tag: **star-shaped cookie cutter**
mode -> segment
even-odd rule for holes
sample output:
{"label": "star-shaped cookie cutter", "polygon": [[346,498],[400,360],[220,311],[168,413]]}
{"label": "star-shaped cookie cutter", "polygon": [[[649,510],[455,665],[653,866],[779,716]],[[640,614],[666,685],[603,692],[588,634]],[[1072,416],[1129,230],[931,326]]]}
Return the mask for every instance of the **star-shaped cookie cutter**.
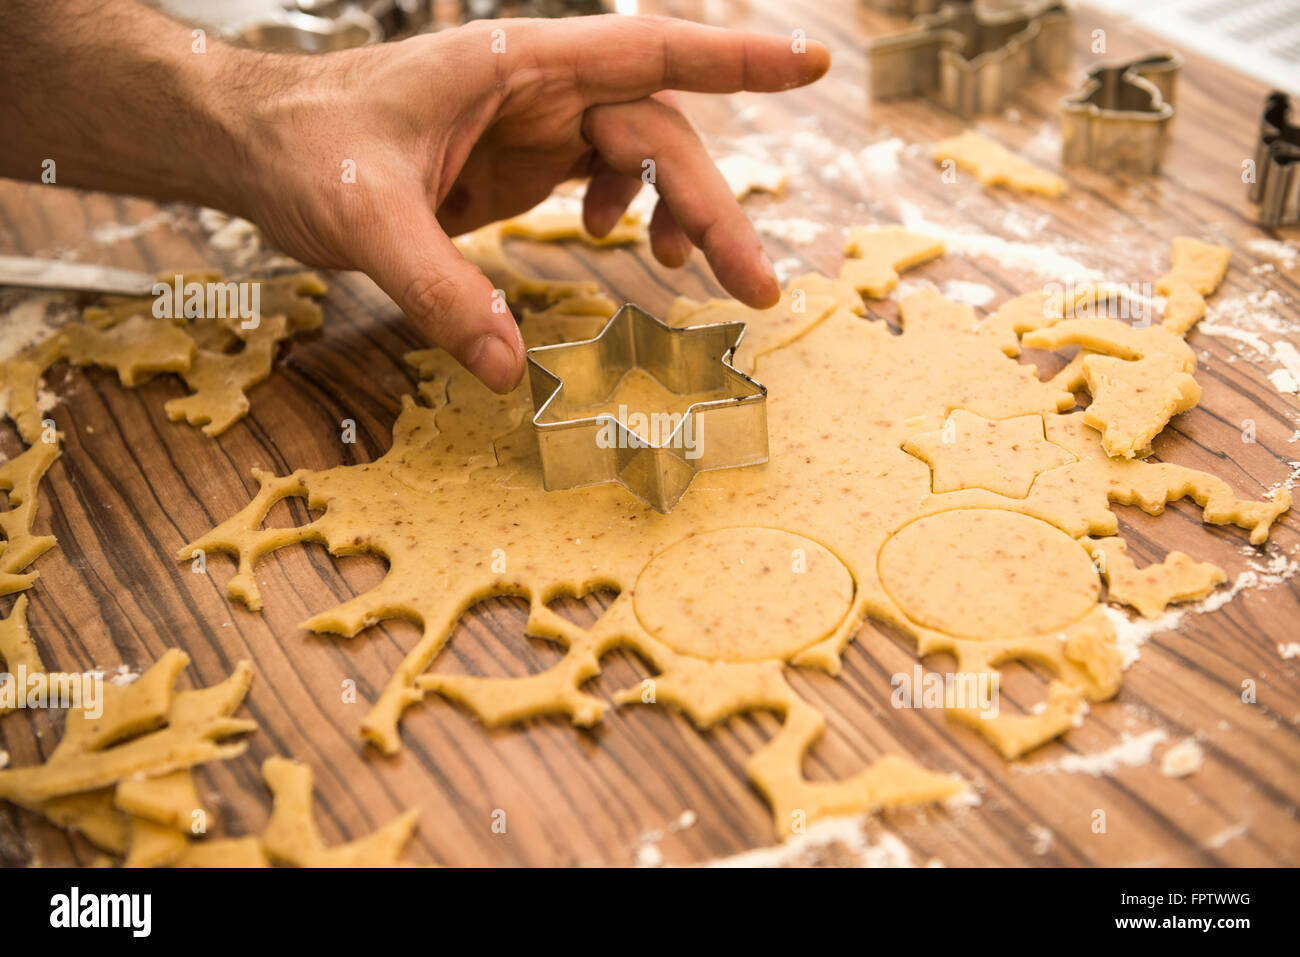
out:
{"label": "star-shaped cookie cutter", "polygon": [[[529,349],[526,354],[534,411],[532,422],[539,446],[545,489],[556,491],[616,481],[660,512],[668,512],[678,502],[697,472],[759,464],[768,460],[766,406],[767,388],[733,367],[732,360],[746,328],[742,321],[674,328],[629,302],[617,310],[596,338]],[[643,436],[609,412],[577,415],[611,400],[624,377],[636,369],[649,374],[663,388],[678,395],[717,394],[716,398],[693,402],[682,413],[664,413],[655,409],[635,410],[647,415],[669,415],[667,434]]]}
{"label": "star-shaped cookie cutter", "polygon": [[1009,4],[977,1],[970,3],[944,3],[937,12],[917,17],[909,30],[873,41],[869,50],[872,98],[879,101],[925,95],[963,118],[1000,110],[1034,72],[1056,74],[1069,67],[1073,18],[1067,4],[1045,0]]}
{"label": "star-shaped cookie cutter", "polygon": [[1267,99],[1261,121],[1260,139],[1257,147],[1255,179],[1249,190],[1249,201],[1259,204],[1259,223],[1271,227],[1300,222],[1300,127],[1291,121],[1291,97],[1280,91],[1273,91]]}
{"label": "star-shaped cookie cutter", "polygon": [[1091,67],[1080,90],[1062,100],[1062,154],[1064,163],[1086,165],[1105,173],[1125,172],[1137,175],[1150,175],[1159,171],[1168,139],[1169,124],[1174,115],[1173,102],[1176,82],[1183,60],[1176,52],[1165,51],[1127,60],[1101,63]]}

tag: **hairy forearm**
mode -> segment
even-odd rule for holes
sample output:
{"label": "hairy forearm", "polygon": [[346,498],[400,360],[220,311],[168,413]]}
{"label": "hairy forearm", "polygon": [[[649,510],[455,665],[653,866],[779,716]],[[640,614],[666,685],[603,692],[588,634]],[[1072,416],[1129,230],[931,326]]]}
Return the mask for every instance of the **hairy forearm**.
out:
{"label": "hairy forearm", "polygon": [[297,58],[273,57],[232,48],[207,37],[199,44],[190,29],[132,0],[0,0],[0,141],[0,176],[163,198],[189,200],[241,211],[241,174],[249,164],[247,126],[254,104],[270,95]]}

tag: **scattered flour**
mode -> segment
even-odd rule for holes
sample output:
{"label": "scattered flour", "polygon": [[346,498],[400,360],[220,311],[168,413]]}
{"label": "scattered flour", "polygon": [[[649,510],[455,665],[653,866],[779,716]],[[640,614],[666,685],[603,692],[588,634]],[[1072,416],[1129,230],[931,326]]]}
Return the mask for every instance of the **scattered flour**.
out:
{"label": "scattered flour", "polygon": [[773,269],[780,283],[784,284],[797,273],[801,272],[804,266],[803,261],[796,257],[786,257],[773,262]]}
{"label": "scattered flour", "polygon": [[1048,157],[1057,157],[1061,155],[1062,149],[1062,135],[1058,124],[1051,122],[1041,124],[1035,135],[1025,146],[1023,152],[1031,156]]}
{"label": "scattered flour", "polygon": [[165,209],[134,223],[122,223],[112,222],[99,224],[88,230],[91,240],[102,247],[133,239],[162,226],[176,227],[178,217],[172,212]]}
{"label": "scattered flour", "polygon": [[653,829],[640,835],[637,846],[633,852],[637,867],[659,867],[663,865],[663,855],[659,845],[664,838],[666,832],[675,833],[688,829],[696,824],[697,816],[693,810],[686,809],[676,819],[668,824],[666,829]]}
{"label": "scattered flour", "polygon": [[1211,301],[1206,316],[1195,329],[1200,333],[1231,340],[1244,346],[1262,359],[1280,367],[1269,375],[1270,382],[1282,393],[1300,392],[1300,352],[1289,339],[1294,332],[1278,311],[1285,301],[1279,292],[1270,289],[1227,298],[1221,301]]}
{"label": "scattered flour", "polygon": [[983,799],[974,788],[969,787],[944,800],[943,805],[949,809],[977,807],[983,803]]}
{"label": "scattered flour", "polygon": [[1161,763],[1161,771],[1165,776],[1181,778],[1193,774],[1202,767],[1204,760],[1204,754],[1201,748],[1194,739],[1188,738],[1167,749],[1162,756]]}
{"label": "scattered flour", "polygon": [[943,240],[950,254],[987,257],[1006,267],[1058,280],[1097,281],[1103,279],[1102,273],[1041,242],[1016,242],[994,235],[956,230],[931,221],[916,205],[901,199],[898,204],[900,220],[906,229]]}
{"label": "scattered flour", "polygon": [[951,280],[943,283],[941,289],[944,296],[950,300],[967,304],[976,307],[984,306],[993,299],[996,293],[990,286],[980,283],[957,280]]}
{"label": "scattered flour", "polygon": [[[1103,610],[1115,628],[1123,668],[1127,669],[1140,658],[1140,647],[1153,636],[1176,628],[1185,615],[1206,613],[1220,609],[1244,591],[1268,590],[1293,578],[1300,569],[1300,565],[1280,551],[1265,560],[1252,560],[1248,562],[1249,568],[1238,575],[1230,585],[1219,589],[1198,603],[1167,611],[1158,618],[1148,620],[1129,616],[1125,611],[1108,604]],[[1248,553],[1253,554],[1255,549],[1248,547]]]}
{"label": "scattered flour", "polygon": [[900,302],[917,291],[938,288],[932,281],[922,278],[903,278],[889,294],[889,300]]}
{"label": "scattered flour", "polygon": [[260,244],[260,235],[255,225],[251,222],[235,216],[214,232],[210,234],[209,241],[213,247],[225,251],[240,251],[247,247],[251,247],[255,251]]}
{"label": "scattered flour", "polygon": [[1284,393],[1296,393],[1300,392],[1300,384],[1290,370],[1286,369],[1278,369],[1269,373],[1268,379],[1278,391]]}
{"label": "scattered flour", "polygon": [[754,226],[758,232],[775,237],[793,245],[806,245],[812,243],[827,227],[823,223],[805,218],[794,217],[790,218],[763,217],[754,220]]}
{"label": "scattered flour", "polygon": [[[1269,492],[1275,492],[1280,488],[1292,489],[1300,480],[1300,462],[1294,461],[1287,462],[1291,469],[1290,473],[1286,479],[1271,486]],[[1297,440],[1293,437],[1290,442]],[[1299,432],[1296,436],[1300,436]]]}
{"label": "scattered flour", "polygon": [[846,816],[825,819],[814,824],[803,834],[788,838],[780,845],[758,849],[712,862],[709,867],[775,867],[808,865],[834,848],[844,852],[852,866],[870,868],[913,867],[912,856],[905,844],[892,834],[884,834],[874,844],[866,835],[863,826],[867,818]]}
{"label": "scattered flour", "polygon": [[1300,242],[1293,240],[1282,241],[1264,238],[1259,238],[1246,242],[1246,248],[1258,255],[1271,259],[1277,260],[1283,269],[1293,269],[1300,261]]}
{"label": "scattered flour", "polygon": [[118,666],[117,670],[109,679],[110,683],[117,686],[124,686],[132,684],[140,678],[140,674],[124,664]]}
{"label": "scattered flour", "polygon": [[874,180],[897,173],[899,157],[906,147],[903,141],[895,137],[855,149],[841,145],[814,128],[815,122],[792,132],[755,133],[725,141],[726,147],[752,159],[756,163],[770,164],[791,175],[855,189],[864,200],[872,197]]}
{"label": "scattered flour", "polygon": [[1225,829],[1212,837],[1206,841],[1205,846],[1211,849],[1219,849],[1223,847],[1231,841],[1241,836],[1247,832],[1248,828],[1244,822]]}
{"label": "scattered flour", "polygon": [[900,138],[894,137],[889,139],[873,143],[863,149],[857,154],[863,169],[868,173],[876,176],[891,175],[897,172],[899,168],[899,156],[905,144]]}
{"label": "scattered flour", "polygon": [[1166,731],[1154,729],[1136,737],[1122,731],[1120,743],[1106,750],[1090,754],[1069,754],[1057,760],[1029,766],[1015,766],[1028,773],[1083,773],[1095,776],[1109,775],[1122,768],[1145,765],[1151,761],[1154,748],[1168,738]]}
{"label": "scattered flour", "polygon": [[1002,217],[1002,228],[1006,231],[1023,238],[1030,238],[1041,235],[1051,221],[1051,216],[1045,213],[1034,216],[1029,216],[1017,211],[1008,209]]}
{"label": "scattered flour", "polygon": [[1300,643],[1279,643],[1277,647],[1279,655],[1285,660],[1300,658]]}
{"label": "scattered flour", "polygon": [[51,334],[73,309],[70,297],[63,293],[55,292],[42,292],[25,296],[7,310],[0,304],[0,361],[6,361]]}
{"label": "scattered flour", "polygon": [[778,194],[784,190],[788,177],[784,167],[763,157],[741,153],[724,156],[717,160],[716,165],[737,199],[742,199],[752,192],[763,192]]}
{"label": "scattered flour", "polygon": [[1033,853],[1038,856],[1045,856],[1050,849],[1054,835],[1051,830],[1044,826],[1038,825],[1032,825],[1027,829],[1030,836],[1034,841],[1032,849]]}
{"label": "scattered flour", "polygon": [[236,267],[243,268],[249,266],[264,250],[262,234],[254,223],[238,217],[233,217],[216,209],[204,208],[199,210],[198,219],[200,225],[208,235],[208,242],[215,249],[232,254]]}
{"label": "scattered flour", "polygon": [[649,842],[643,842],[638,847],[636,854],[636,867],[660,867],[663,863],[663,855],[657,843]]}
{"label": "scattered flour", "polygon": [[1140,659],[1140,647],[1153,636],[1174,629],[1181,620],[1185,612],[1181,610],[1168,610],[1158,618],[1150,620],[1138,617],[1133,617],[1113,605],[1108,605],[1102,610],[1110,620],[1116,632],[1117,644],[1121,655],[1122,667],[1126,670]]}
{"label": "scattered flour", "polygon": [[37,387],[36,396],[36,404],[38,412],[42,414],[49,412],[57,406],[60,401],[59,397],[46,386],[42,380]]}

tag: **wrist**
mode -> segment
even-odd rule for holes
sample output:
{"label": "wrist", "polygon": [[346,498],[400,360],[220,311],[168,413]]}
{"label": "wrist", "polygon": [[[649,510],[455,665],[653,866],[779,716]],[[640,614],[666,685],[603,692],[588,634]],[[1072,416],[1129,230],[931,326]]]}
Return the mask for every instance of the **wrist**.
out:
{"label": "wrist", "polygon": [[200,178],[207,197],[200,201],[249,219],[257,219],[257,212],[279,201],[294,169],[312,166],[320,157],[323,117],[332,111],[347,110],[342,104],[344,89],[335,89],[330,78],[338,73],[327,66],[341,54],[302,55],[261,53],[222,45],[197,78],[206,92],[201,123],[208,157]]}

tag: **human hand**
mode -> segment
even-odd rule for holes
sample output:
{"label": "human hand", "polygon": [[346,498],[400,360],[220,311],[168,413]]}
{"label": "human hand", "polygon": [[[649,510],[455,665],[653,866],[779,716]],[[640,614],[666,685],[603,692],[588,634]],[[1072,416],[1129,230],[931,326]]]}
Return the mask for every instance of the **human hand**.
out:
{"label": "human hand", "polygon": [[512,317],[492,308],[494,289],[482,272],[462,258],[449,237],[528,210],[567,178],[590,176],[584,207],[584,226],[597,237],[609,233],[642,185],[643,162],[653,159],[659,200],[650,223],[652,251],[669,267],[682,266],[694,246],[701,249],[724,288],[756,308],[773,305],[780,287],[754,230],[686,118],[659,91],[778,91],[809,83],[827,72],[830,56],[821,44],[787,38],[740,33],[668,19],[607,16],[559,20],[492,20],[391,44],[313,57],[270,57],[241,67],[254,72],[230,86],[244,161],[226,205],[257,223],[280,249],[310,264],[365,271],[435,341],[495,391],[510,391],[523,376],[523,345]]}

